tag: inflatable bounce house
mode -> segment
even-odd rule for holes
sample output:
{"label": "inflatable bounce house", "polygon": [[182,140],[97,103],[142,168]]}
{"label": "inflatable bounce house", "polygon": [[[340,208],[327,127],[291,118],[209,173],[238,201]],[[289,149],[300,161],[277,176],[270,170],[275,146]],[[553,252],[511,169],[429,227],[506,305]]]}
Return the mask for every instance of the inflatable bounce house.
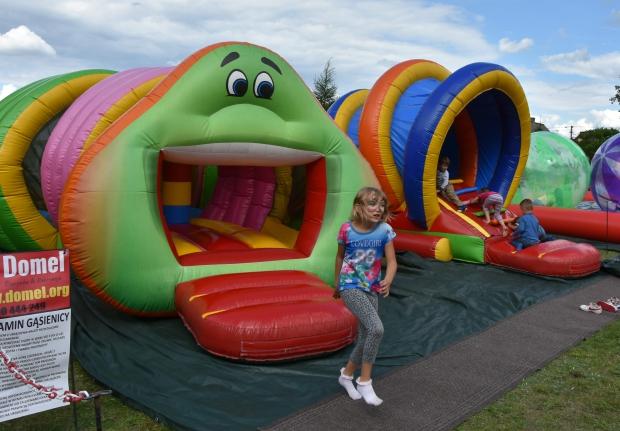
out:
{"label": "inflatable bounce house", "polygon": [[332,299],[333,268],[338,228],[349,216],[355,193],[364,185],[378,185],[370,166],[325,112],[295,71],[280,56],[266,49],[245,43],[219,43],[198,51],[174,68],[135,69],[117,73],[106,70],[90,70],[47,78],[22,88],[0,102],[0,248],[9,251],[68,247],[74,273],[96,295],[118,309],[139,316],[166,316],[178,312],[201,346],[216,355],[248,361],[284,360],[334,351],[351,343],[356,335],[356,321],[340,300]]}
{"label": "inflatable bounce house", "polygon": [[122,312],[143,316],[179,315],[202,347],[216,355],[244,361],[277,361],[316,355],[340,349],[355,340],[356,321],[341,301],[332,298],[333,268],[338,228],[349,216],[354,194],[364,185],[379,185],[388,193],[395,215],[394,224],[400,231],[398,249],[421,250],[442,261],[452,257],[549,275],[582,276],[599,269],[597,250],[565,241],[544,244],[516,253],[494,227],[483,225],[472,209],[462,215],[435,194],[439,154],[449,155],[455,185],[465,197],[485,184],[501,193],[509,204],[523,172],[529,149],[529,115],[526,99],[516,78],[501,66],[477,63],[453,73],[430,61],[408,61],[388,70],[371,90],[351,93],[338,102],[327,115],[297,73],[276,53],[247,43],[228,42],[212,45],[194,53],[174,68],[143,68],[124,71],[88,70],[47,78],[26,86],[0,101],[0,249],[12,251],[68,248],[74,274],[97,296]]}
{"label": "inflatable bounce house", "polygon": [[561,240],[544,243],[516,252],[507,238],[502,237],[498,228],[484,223],[478,206],[471,206],[464,212],[460,212],[450,203],[438,196],[436,176],[440,157],[449,156],[451,182],[462,200],[468,200],[476,195],[479,188],[486,187],[503,195],[506,207],[511,202],[521,179],[530,149],[530,119],[527,101],[519,82],[508,70],[495,64],[483,63],[470,64],[452,73],[437,63],[425,60],[409,60],[392,67],[380,77],[370,90],[358,90],[345,94],[330,108],[329,113],[341,129],[347,133],[373,168],[383,189],[388,195],[396,217],[392,224],[399,230],[400,236],[416,233],[449,238],[454,258],[474,262],[484,262],[517,270],[551,276],[578,277],[597,271],[600,267],[598,251],[592,246]]}

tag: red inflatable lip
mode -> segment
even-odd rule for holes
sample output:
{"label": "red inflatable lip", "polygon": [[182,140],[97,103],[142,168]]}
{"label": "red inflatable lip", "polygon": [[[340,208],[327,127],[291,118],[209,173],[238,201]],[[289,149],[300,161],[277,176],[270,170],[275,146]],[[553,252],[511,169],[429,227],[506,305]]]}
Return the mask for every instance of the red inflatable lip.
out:
{"label": "red inflatable lip", "polygon": [[301,271],[283,270],[273,271],[227,274],[207,277],[178,284],[175,294],[175,304],[179,315],[200,346],[213,354],[231,359],[252,362],[272,362],[319,355],[338,350],[353,342],[356,336],[357,320],[344,305],[342,300],[334,300],[332,296],[333,290],[315,275]]}
{"label": "red inflatable lip", "polygon": [[207,164],[234,165],[279,166],[303,165],[306,169],[306,184],[303,222],[293,249],[279,248],[268,248],[240,250],[208,250],[179,256],[173,243],[171,232],[164,216],[161,188],[158,189],[158,205],[160,213],[160,219],[170,247],[178,262],[184,266],[259,262],[289,259],[302,259],[310,256],[318,238],[324,215],[327,193],[327,184],[326,163],[321,153],[291,149],[277,146],[253,143],[239,143],[239,151],[231,154],[229,142],[227,153],[218,143],[185,147],[168,147],[160,153],[158,168],[158,184],[161,184],[164,161],[188,164]]}

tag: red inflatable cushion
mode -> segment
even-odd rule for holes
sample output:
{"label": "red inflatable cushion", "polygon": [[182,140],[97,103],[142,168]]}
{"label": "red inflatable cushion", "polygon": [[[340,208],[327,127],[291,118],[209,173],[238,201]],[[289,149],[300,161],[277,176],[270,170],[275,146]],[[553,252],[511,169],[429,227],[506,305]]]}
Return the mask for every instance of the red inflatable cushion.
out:
{"label": "red inflatable cushion", "polygon": [[212,276],[179,284],[176,289],[175,300],[178,313],[201,347],[218,356],[247,361],[277,361],[312,356],[337,350],[353,342],[356,335],[357,321],[341,301],[332,298],[333,290],[316,276],[300,271],[268,271]]}
{"label": "red inflatable cushion", "polygon": [[518,251],[512,246],[506,238],[498,237],[490,237],[485,243],[485,259],[487,263],[525,272],[548,276],[568,278],[582,277],[597,272],[600,268],[600,254],[596,248],[589,244],[576,243],[565,240],[556,240],[538,244]]}

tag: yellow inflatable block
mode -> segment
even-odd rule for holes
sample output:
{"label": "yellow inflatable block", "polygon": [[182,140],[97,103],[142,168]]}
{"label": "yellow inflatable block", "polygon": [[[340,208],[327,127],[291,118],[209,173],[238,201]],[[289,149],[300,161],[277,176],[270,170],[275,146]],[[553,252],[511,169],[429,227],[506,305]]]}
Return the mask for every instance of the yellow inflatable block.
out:
{"label": "yellow inflatable block", "polygon": [[287,245],[267,234],[263,233],[241,226],[231,223],[200,218],[195,218],[190,221],[191,224],[197,226],[206,227],[221,234],[228,235],[245,244],[252,248],[289,248]]}
{"label": "yellow inflatable block", "polygon": [[191,182],[180,182],[162,181],[162,199],[164,205],[181,206],[189,206],[191,203]]}
{"label": "yellow inflatable block", "polygon": [[263,233],[279,239],[282,243],[286,244],[288,248],[294,248],[295,243],[300,232],[281,223],[277,218],[273,217],[267,217],[261,231]]}
{"label": "yellow inflatable block", "polygon": [[193,253],[205,251],[205,249],[199,246],[193,242],[176,232],[172,232],[171,236],[173,243],[178,255],[180,256]]}

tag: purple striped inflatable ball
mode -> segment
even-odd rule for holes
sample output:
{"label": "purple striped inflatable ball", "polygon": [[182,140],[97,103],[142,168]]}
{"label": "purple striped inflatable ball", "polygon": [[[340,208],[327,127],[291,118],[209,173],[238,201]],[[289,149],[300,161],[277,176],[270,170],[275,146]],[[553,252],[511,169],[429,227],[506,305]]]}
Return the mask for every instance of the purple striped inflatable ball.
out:
{"label": "purple striped inflatable ball", "polygon": [[602,210],[615,211],[620,211],[620,133],[611,137],[602,144],[596,152],[592,160],[591,187],[592,193],[595,200]]}

